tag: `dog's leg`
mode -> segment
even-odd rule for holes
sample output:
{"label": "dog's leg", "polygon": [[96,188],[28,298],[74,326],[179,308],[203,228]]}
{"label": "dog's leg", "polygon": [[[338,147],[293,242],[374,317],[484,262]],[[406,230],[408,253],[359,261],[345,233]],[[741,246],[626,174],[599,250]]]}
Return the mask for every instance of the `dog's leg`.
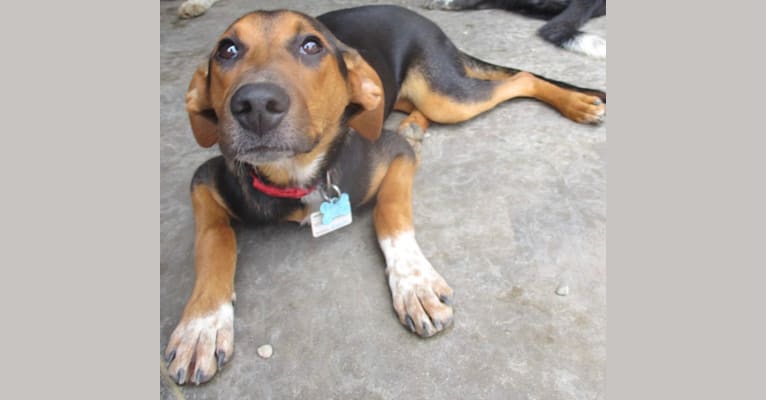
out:
{"label": "dog's leg", "polygon": [[412,186],[417,163],[411,155],[400,155],[392,161],[380,184],[374,216],[375,227],[379,243],[386,260],[386,272],[395,310],[401,323],[417,334],[426,337],[431,336],[451,325],[453,314],[451,300],[453,291],[425,257],[416,241],[412,221],[412,206],[411,202]]}
{"label": "dog's leg", "polygon": [[[424,73],[417,69],[411,70],[403,83],[400,96],[409,101],[429,120],[439,123],[458,123],[469,119],[494,107],[499,103],[518,97],[532,97],[551,105],[569,119],[582,123],[601,123],[605,114],[605,105],[601,97],[605,98],[605,93],[594,90],[577,88],[573,86],[539,77],[527,72],[506,69],[513,72],[481,69],[476,65],[466,65],[466,71],[462,74],[455,71],[439,72],[444,75],[444,79],[433,79],[434,73]],[[444,83],[449,78],[449,87]],[[489,79],[479,79],[484,76]]]}
{"label": "dog's leg", "polygon": [[597,58],[606,58],[606,40],[596,35],[579,31],[580,28],[592,18],[605,13],[605,1],[573,0],[567,8],[539,29],[538,34],[549,42],[571,51]]}
{"label": "dog's leg", "polygon": [[173,332],[168,343],[165,354],[170,363],[168,370],[170,375],[180,384],[190,381],[197,384],[207,381],[231,358],[233,351],[233,286],[236,264],[236,240],[234,232],[230,225],[230,216],[226,209],[213,191],[208,186],[200,184],[192,188],[192,199],[196,224],[195,257],[196,280],[192,294],[186,305],[181,320]]}

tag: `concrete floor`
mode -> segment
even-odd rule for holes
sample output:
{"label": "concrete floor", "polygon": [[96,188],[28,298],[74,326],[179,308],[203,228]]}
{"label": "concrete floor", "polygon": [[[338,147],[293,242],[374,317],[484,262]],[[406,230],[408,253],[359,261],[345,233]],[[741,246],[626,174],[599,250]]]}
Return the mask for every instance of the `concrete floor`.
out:
{"label": "concrete floor", "polygon": [[[168,380],[161,360],[160,390],[162,399],[423,399],[428,398],[481,399],[600,399],[604,398],[606,305],[605,230],[606,126],[577,125],[543,104],[530,100],[514,100],[462,125],[432,126],[422,148],[422,161],[414,188],[414,214],[418,240],[431,262],[455,290],[455,326],[427,341],[414,336],[396,320],[384,274],[384,260],[375,240],[370,211],[355,212],[353,225],[319,239],[312,239],[309,229],[290,224],[238,232],[239,262],[236,279],[235,356],[211,382],[198,387],[177,387]],[[197,64],[205,59],[216,38],[235,18],[252,9],[293,8],[313,15],[371,1],[264,1],[222,0],[203,16],[192,20],[178,20],[174,13],[181,1],[161,1],[161,241],[160,356],[192,289],[194,225],[188,189],[193,170],[218,150],[199,148],[193,139],[184,109],[185,90]],[[540,40],[534,32],[543,22],[496,10],[455,13],[423,10],[415,6],[421,1],[397,1],[436,21],[461,49],[488,61],[528,70],[582,86],[606,89],[605,62],[563,51]],[[584,30],[606,36],[606,18],[591,21]],[[274,347],[274,356],[266,360],[255,354],[258,346],[268,343]],[[554,294],[560,284],[570,288],[568,297]],[[401,116],[395,115],[388,123],[392,127]]]}

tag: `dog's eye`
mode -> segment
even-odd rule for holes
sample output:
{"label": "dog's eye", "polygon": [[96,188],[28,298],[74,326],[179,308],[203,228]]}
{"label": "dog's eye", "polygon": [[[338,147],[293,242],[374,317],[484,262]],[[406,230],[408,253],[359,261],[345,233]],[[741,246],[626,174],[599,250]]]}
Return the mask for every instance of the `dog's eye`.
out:
{"label": "dog's eye", "polygon": [[230,60],[236,58],[239,53],[239,50],[237,46],[231,39],[225,39],[220,42],[217,50],[216,55],[219,59],[226,60]]}
{"label": "dog's eye", "polygon": [[300,48],[300,52],[303,54],[312,55],[319,53],[323,48],[318,38],[314,36],[308,36],[303,42]]}

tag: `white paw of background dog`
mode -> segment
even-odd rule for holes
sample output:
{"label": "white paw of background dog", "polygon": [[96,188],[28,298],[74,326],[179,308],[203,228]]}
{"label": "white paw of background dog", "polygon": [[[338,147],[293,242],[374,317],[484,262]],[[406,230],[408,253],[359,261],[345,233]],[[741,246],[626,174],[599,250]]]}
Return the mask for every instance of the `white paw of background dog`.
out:
{"label": "white paw of background dog", "polygon": [[203,14],[214,4],[219,0],[187,0],[179,6],[178,13],[179,17],[184,18],[193,18]]}

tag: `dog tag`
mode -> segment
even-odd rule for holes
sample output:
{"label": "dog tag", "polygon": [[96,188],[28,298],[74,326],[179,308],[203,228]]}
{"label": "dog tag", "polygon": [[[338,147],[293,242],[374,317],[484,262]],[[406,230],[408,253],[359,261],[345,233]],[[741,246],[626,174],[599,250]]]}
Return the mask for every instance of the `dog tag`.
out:
{"label": "dog tag", "polygon": [[352,215],[348,193],[343,193],[337,198],[323,202],[320,206],[320,211],[312,213],[310,217],[313,236],[316,238],[351,224],[352,220]]}

